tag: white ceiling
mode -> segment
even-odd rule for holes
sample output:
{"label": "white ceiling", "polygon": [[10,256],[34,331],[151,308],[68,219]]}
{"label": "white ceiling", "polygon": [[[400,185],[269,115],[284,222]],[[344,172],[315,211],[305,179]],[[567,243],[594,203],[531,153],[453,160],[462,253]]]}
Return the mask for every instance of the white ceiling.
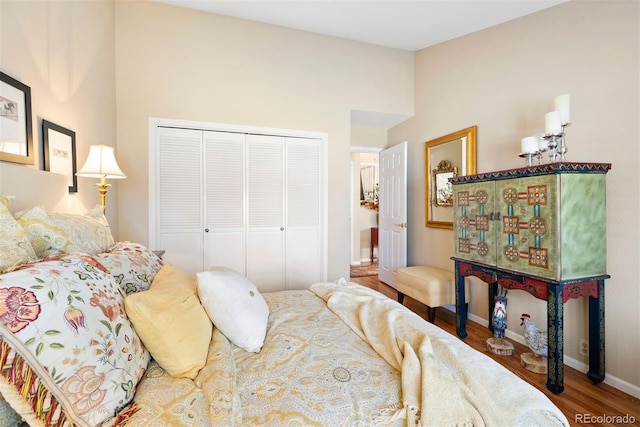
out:
{"label": "white ceiling", "polygon": [[287,0],[283,1],[265,0],[153,0],[160,2],[255,21],[399,49],[414,51],[557,5],[569,0],[381,0]]}

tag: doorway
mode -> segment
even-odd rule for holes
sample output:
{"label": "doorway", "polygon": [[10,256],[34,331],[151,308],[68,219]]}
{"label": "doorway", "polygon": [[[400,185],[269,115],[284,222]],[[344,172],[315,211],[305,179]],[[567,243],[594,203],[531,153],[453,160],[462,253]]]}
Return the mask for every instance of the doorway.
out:
{"label": "doorway", "polygon": [[376,148],[354,147],[351,153],[351,210],[350,214],[351,236],[351,255],[350,268],[351,278],[378,275],[378,218],[379,196],[379,153],[381,149]]}

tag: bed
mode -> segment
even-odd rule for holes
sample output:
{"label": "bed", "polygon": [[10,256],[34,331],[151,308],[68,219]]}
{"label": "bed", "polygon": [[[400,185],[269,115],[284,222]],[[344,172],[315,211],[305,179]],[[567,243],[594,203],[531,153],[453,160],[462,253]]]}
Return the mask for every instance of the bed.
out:
{"label": "bed", "polygon": [[[310,285],[309,289],[261,294],[254,285],[237,272],[221,267],[192,276],[162,261],[149,249],[135,242],[113,242],[106,219],[97,208],[82,215],[54,214],[39,206],[16,214],[8,210],[9,199],[0,197],[0,226],[3,232],[0,289],[0,424],[17,425],[24,420],[30,425],[224,426],[255,425],[275,426],[472,425],[570,425],[560,410],[542,393],[484,355],[380,293],[342,279]],[[36,241],[56,229],[45,245]]]}

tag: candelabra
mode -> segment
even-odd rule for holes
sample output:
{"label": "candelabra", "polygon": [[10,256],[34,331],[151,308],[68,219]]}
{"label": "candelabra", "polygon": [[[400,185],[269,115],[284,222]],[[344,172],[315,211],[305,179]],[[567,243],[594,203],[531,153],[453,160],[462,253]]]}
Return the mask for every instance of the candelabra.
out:
{"label": "candelabra", "polygon": [[565,139],[565,128],[570,125],[570,96],[567,94],[557,96],[554,100],[555,111],[550,112],[545,115],[545,123],[546,135],[543,137],[549,141],[548,145],[550,153],[550,162],[565,161],[565,157],[568,150]]}
{"label": "candelabra", "polygon": [[548,149],[548,145],[545,139],[543,138],[542,138],[539,145],[539,148],[536,154],[538,160],[538,164],[541,165],[544,163],[544,154]]}
{"label": "candelabra", "polygon": [[562,130],[559,143],[557,150],[559,157],[559,161],[562,161],[561,162],[565,161],[565,156],[568,150],[566,145],[565,136],[566,135],[565,128],[571,125],[569,124],[571,123],[563,123],[562,126]]}
{"label": "candelabra", "polygon": [[545,133],[539,138],[532,136],[526,137],[521,140],[521,152],[519,156],[526,159],[527,167],[533,166],[535,157],[541,166],[544,162],[544,153],[549,151],[549,163],[564,162],[568,150],[565,139],[566,129],[570,124],[570,96],[567,94],[556,96],[554,102],[555,110],[545,114]]}
{"label": "candelabra", "polygon": [[533,166],[533,159],[537,158],[539,164],[543,164],[543,154],[547,149],[547,141],[543,138],[539,138],[535,136],[530,136],[522,139],[521,144],[522,144],[521,151],[522,151],[518,156],[526,159],[526,165],[529,167]]}
{"label": "candelabra", "polygon": [[569,123],[564,123],[561,127],[561,131],[545,135],[542,137],[548,141],[549,159],[551,163],[560,161],[561,162],[565,161],[566,154],[568,151],[565,138],[565,128],[571,124]]}
{"label": "candelabra", "polygon": [[526,159],[526,165],[529,167],[533,166],[533,158],[538,155],[538,152],[533,152],[529,153],[525,152],[526,153],[520,153],[519,156]]}

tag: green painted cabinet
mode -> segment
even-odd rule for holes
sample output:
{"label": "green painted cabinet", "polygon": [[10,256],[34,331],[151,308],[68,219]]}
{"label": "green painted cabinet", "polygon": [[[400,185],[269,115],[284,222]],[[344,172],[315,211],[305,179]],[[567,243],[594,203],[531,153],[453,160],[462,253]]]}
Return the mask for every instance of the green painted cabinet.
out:
{"label": "green painted cabinet", "polygon": [[611,164],[591,163],[568,163],[564,162],[453,178],[454,202],[454,244],[455,258],[466,260],[525,274],[558,281],[606,274],[606,174]]}

